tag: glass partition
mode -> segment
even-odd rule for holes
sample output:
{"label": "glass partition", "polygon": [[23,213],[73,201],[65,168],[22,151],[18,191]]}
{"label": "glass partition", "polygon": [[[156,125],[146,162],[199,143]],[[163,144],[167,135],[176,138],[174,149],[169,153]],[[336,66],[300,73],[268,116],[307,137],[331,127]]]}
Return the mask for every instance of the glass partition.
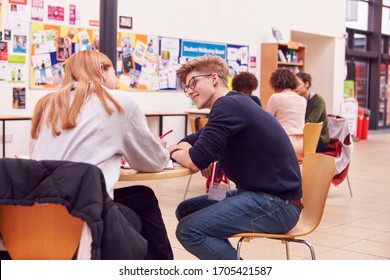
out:
{"label": "glass partition", "polygon": [[347,5],[346,10],[346,27],[361,30],[368,31],[369,29],[368,21],[369,3],[371,1],[357,0],[347,0],[346,5]]}
{"label": "glass partition", "polygon": [[381,24],[382,34],[390,35],[390,0],[383,0],[382,5],[382,22]]}
{"label": "glass partition", "polygon": [[390,64],[381,64],[380,77],[380,91],[379,110],[379,114],[378,125],[381,127],[389,127],[390,125],[390,101],[389,97],[390,89]]}

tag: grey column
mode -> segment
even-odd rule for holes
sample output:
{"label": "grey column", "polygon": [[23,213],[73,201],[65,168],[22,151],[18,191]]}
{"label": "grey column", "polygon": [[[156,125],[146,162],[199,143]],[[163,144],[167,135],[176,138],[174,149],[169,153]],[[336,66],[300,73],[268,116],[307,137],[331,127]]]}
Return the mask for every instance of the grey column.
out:
{"label": "grey column", "polygon": [[100,20],[99,35],[99,50],[108,56],[112,62],[115,70],[116,68],[117,43],[117,22],[118,14],[117,16],[118,7],[117,0],[100,0],[100,17],[99,22]]}

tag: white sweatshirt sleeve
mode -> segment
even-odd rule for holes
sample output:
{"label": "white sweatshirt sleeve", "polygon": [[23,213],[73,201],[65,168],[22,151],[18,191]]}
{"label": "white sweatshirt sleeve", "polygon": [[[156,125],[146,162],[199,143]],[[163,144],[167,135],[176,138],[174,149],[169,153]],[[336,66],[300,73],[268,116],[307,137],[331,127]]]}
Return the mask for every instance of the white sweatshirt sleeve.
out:
{"label": "white sweatshirt sleeve", "polygon": [[151,132],[147,124],[146,118],[145,116],[137,104],[136,104],[133,109],[127,123],[124,138],[124,147],[123,154],[131,167],[136,170],[144,172],[152,172],[161,171],[169,160],[169,154],[167,150],[163,148],[159,142]]}

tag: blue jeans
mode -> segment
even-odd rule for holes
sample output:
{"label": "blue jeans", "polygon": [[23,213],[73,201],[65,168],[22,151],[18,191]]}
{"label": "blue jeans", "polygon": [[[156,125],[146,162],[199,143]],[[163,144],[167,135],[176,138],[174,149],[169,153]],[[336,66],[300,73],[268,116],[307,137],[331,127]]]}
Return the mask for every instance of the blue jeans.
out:
{"label": "blue jeans", "polygon": [[242,190],[229,190],[227,198],[219,202],[208,199],[208,195],[204,195],[192,198],[184,201],[179,204],[176,211],[176,216],[179,222],[177,227],[176,234],[177,238],[184,248],[200,259],[209,260],[232,260],[236,259],[236,251],[230,243],[228,237],[236,233],[249,232],[276,233],[283,233],[287,232],[295,226],[298,221],[301,211],[297,206],[290,202],[265,193]]}

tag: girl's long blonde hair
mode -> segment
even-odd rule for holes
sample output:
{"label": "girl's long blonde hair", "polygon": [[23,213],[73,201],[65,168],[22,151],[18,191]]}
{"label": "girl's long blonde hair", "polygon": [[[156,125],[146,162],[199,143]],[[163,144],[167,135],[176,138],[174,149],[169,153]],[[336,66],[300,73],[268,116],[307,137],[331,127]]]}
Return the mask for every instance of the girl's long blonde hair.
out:
{"label": "girl's long blonde hair", "polygon": [[[77,124],[77,118],[83,104],[93,95],[97,95],[109,116],[115,111],[108,105],[108,99],[113,103],[120,113],[124,112],[122,107],[119,103],[110,93],[106,91],[102,85],[103,80],[102,69],[106,70],[113,66],[109,58],[101,52],[88,50],[79,52],[71,56],[65,64],[65,72],[63,81],[58,91],[50,93],[39,100],[36,105],[33,116],[31,134],[32,139],[37,139],[42,124],[50,125],[53,136],[58,136],[63,131],[74,128]],[[70,103],[71,91],[74,91],[74,101]]]}

